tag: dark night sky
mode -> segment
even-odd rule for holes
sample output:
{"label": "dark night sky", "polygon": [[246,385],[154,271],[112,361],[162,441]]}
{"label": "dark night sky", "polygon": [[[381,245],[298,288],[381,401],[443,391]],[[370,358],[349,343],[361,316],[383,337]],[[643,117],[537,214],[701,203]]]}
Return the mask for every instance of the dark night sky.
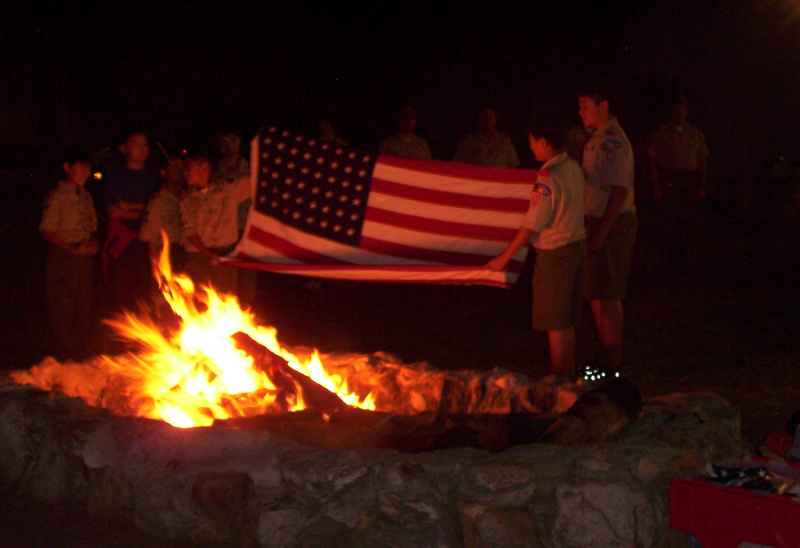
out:
{"label": "dark night sky", "polygon": [[522,146],[524,128],[531,115],[544,110],[562,112],[567,123],[576,123],[575,90],[598,79],[610,83],[617,94],[620,119],[636,141],[657,123],[674,85],[690,90],[693,120],[705,130],[713,152],[715,172],[727,176],[753,173],[771,152],[795,153],[800,106],[800,2],[793,0],[678,2],[387,2],[363,9],[352,3],[255,3],[221,2],[211,5],[194,2],[38,2],[7,15],[3,33],[3,53],[13,75],[3,90],[7,123],[3,143],[32,143],[49,149],[79,142],[101,147],[128,125],[145,126],[165,141],[181,143],[205,138],[211,131],[228,126],[249,133],[266,122],[309,129],[323,113],[333,116],[353,142],[372,144],[391,128],[391,112],[406,100],[418,105],[421,132],[431,140],[434,156],[449,157],[459,136],[473,125],[477,109],[484,104],[496,105],[503,124]]}

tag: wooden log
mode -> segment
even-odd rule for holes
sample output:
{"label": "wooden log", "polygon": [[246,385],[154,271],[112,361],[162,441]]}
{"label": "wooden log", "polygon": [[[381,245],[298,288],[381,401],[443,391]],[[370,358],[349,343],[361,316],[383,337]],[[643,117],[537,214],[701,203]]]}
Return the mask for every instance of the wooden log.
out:
{"label": "wooden log", "polygon": [[239,332],[233,335],[236,345],[253,357],[257,367],[268,375],[278,390],[278,404],[288,411],[291,407],[290,402],[286,401],[287,396],[296,392],[296,386],[300,387],[307,408],[323,414],[331,415],[343,411],[349,407],[337,395],[323,387],[305,375],[296,371],[289,366],[288,362],[265,347],[244,333]]}

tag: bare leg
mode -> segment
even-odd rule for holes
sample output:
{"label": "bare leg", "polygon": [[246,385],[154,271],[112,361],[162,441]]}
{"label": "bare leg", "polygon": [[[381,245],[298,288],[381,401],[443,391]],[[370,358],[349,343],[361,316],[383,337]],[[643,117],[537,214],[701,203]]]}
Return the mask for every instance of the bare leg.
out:
{"label": "bare leg", "polygon": [[576,338],[574,326],[563,330],[552,330],[547,332],[551,363],[551,372],[560,375],[571,377],[575,371],[575,358]]}
{"label": "bare leg", "polygon": [[624,310],[621,300],[591,300],[591,306],[600,341],[603,346],[606,353],[608,362],[606,365],[613,369],[619,368],[622,361],[622,355],[624,316]]}

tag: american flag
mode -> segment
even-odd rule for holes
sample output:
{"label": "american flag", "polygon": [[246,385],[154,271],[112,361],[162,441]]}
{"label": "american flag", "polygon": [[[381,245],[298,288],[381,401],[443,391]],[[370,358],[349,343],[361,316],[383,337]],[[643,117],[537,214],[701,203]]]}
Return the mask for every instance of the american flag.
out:
{"label": "american flag", "polygon": [[243,238],[226,260],[233,266],[315,277],[369,281],[425,283],[475,284],[507,287],[517,279],[528,250],[522,249],[510,263],[508,272],[495,272],[485,268],[487,261],[499,254],[514,237],[528,207],[536,171],[485,167],[438,161],[419,161],[368,153],[268,127],[253,140],[251,151],[251,169],[255,197]]}

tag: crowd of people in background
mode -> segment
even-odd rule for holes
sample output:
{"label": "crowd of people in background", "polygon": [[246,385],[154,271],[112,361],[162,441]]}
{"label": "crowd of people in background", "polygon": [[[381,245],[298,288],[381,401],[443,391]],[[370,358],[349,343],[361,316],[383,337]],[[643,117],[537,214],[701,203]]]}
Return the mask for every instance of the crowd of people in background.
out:
{"label": "crowd of people in background", "polygon": [[[102,301],[110,311],[128,308],[155,289],[149,266],[162,252],[162,231],[168,235],[172,262],[200,284],[209,283],[223,292],[235,293],[246,306],[255,304],[258,282],[255,271],[224,267],[219,262],[241,239],[252,202],[250,168],[239,136],[229,132],[215,138],[214,155],[194,150],[169,155],[161,148],[164,159],[159,173],[148,168],[154,144],[143,131],[128,132],[119,147],[123,162],[105,175],[105,192],[101,210],[85,187],[92,171],[89,157],[75,151],[63,158],[63,178],[48,196],[39,230],[48,244],[47,293],[52,329],[62,355],[78,355],[92,323],[96,266],[105,283]],[[533,281],[533,329],[547,332],[553,374],[575,375],[575,331],[584,297],[589,302],[603,353],[597,365],[610,370],[621,366],[625,296],[638,223],[634,187],[634,151],[605,90],[591,90],[578,94],[580,126],[540,119],[529,126],[528,145],[541,167],[533,184],[529,209],[516,237],[502,254],[485,265],[501,271],[521,247],[531,245],[536,251]],[[682,94],[675,99],[671,118],[655,131],[649,141],[645,160],[654,198],[671,203],[674,211],[685,211],[706,194],[708,151],[702,131],[688,123],[688,99]],[[457,145],[453,161],[515,169],[521,161],[510,136],[498,129],[498,113],[488,107],[478,113],[476,131],[465,136]],[[417,133],[417,114],[413,106],[404,106],[395,117],[396,131],[380,142],[380,153],[420,160],[433,159],[428,142]],[[319,139],[341,146],[349,145],[330,118],[319,122]],[[681,252],[681,238],[671,238],[674,254]],[[687,231],[688,223],[679,223],[670,230]],[[98,223],[98,208],[106,224]]]}

